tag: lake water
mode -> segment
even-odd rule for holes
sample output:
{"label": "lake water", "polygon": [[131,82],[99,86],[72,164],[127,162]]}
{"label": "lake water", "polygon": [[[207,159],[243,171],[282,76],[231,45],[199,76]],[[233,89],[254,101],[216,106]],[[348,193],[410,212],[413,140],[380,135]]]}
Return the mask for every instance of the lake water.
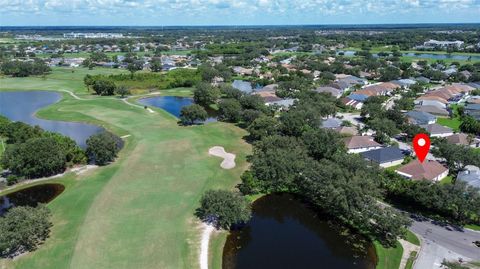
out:
{"label": "lake water", "polygon": [[376,264],[376,255],[372,244],[367,242],[361,237],[357,235],[341,235],[342,226],[337,223],[332,223],[327,220],[290,195],[270,195],[257,200],[253,205],[253,216],[249,223],[239,231],[234,231],[228,236],[223,253],[223,269],[286,268],[298,268],[307,269],[311,268],[340,269],[374,269]]}
{"label": "lake water", "polygon": [[[478,61],[480,60],[480,56],[478,55],[464,55],[444,54],[422,53],[403,53],[402,56],[413,57],[423,59],[428,59],[443,60],[447,59],[454,60],[468,60],[470,56],[472,61]],[[338,56],[338,53],[343,52],[345,56],[354,56],[356,51],[352,51],[351,50],[347,51],[338,51],[337,54]],[[373,57],[378,57],[378,54],[375,53],[371,55],[375,56]]]}
{"label": "lake water", "polygon": [[[181,109],[186,106],[188,106],[194,103],[193,99],[188,97],[166,96],[157,96],[153,97],[143,98],[137,101],[144,105],[157,107],[162,109],[173,115],[178,118],[180,117]],[[215,112],[211,110],[207,110],[209,117],[206,122],[216,121],[216,117]]]}
{"label": "lake water", "polygon": [[255,89],[253,88],[251,83],[248,81],[238,80],[234,80],[231,85],[232,87],[237,89],[243,92],[248,94],[256,90],[263,88],[258,84],[255,86]]}
{"label": "lake water", "polygon": [[69,137],[76,141],[80,147],[85,148],[86,146],[86,140],[92,135],[100,132],[104,130],[103,128],[93,125],[84,123],[47,120],[38,118],[35,116],[35,112],[42,108],[58,102],[62,97],[60,93],[45,91],[14,91],[10,92],[0,92],[0,114],[8,118],[13,121],[20,121],[32,125],[38,125],[43,129],[48,131],[57,132]]}
{"label": "lake water", "polygon": [[64,191],[65,187],[60,184],[43,184],[27,188],[4,196],[0,196],[0,217],[9,209],[15,206],[27,206],[36,207],[40,202],[45,204],[50,202]]}

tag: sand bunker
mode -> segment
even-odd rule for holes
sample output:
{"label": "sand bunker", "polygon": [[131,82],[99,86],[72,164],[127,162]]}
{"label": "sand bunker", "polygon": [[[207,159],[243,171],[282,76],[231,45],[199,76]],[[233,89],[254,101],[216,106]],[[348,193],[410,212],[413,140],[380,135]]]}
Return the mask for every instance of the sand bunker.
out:
{"label": "sand bunker", "polygon": [[219,146],[215,146],[209,149],[209,154],[214,156],[219,157],[224,159],[220,165],[222,169],[231,169],[235,167],[235,159],[236,155],[231,153],[227,153],[223,147]]}

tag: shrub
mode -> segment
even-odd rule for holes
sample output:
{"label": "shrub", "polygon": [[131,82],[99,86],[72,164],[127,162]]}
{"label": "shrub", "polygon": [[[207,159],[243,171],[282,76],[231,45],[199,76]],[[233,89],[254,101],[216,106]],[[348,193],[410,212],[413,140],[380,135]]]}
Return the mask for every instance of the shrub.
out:
{"label": "shrub", "polygon": [[22,175],[29,178],[34,178],[51,176],[63,172],[66,167],[66,155],[61,146],[53,137],[41,137],[39,138],[33,138],[28,140],[24,143],[18,144],[8,145],[6,150],[3,155],[1,161],[2,166],[9,169],[13,173],[17,175]]}
{"label": "shrub", "polygon": [[86,153],[90,162],[94,163],[98,165],[105,165],[113,161],[117,155],[123,144],[123,142],[120,138],[113,134],[106,131],[101,133],[93,135],[88,138],[86,142],[87,146]]}
{"label": "shrub", "polygon": [[232,226],[245,223],[251,218],[251,209],[248,203],[244,197],[235,192],[223,190],[210,190],[205,192],[201,200],[201,206],[197,210],[196,214],[202,221],[213,224],[218,228],[228,229],[232,228]]}
{"label": "shrub", "polygon": [[11,209],[2,217],[0,217],[0,257],[12,257],[26,251],[32,251],[48,237],[51,225],[50,218],[50,213],[49,209],[42,205],[37,206],[39,207],[34,208],[26,206],[19,206]]}
{"label": "shrub", "polygon": [[201,106],[196,104],[191,104],[193,105],[186,106],[182,108],[180,115],[180,120],[183,125],[190,125],[195,123],[196,122],[200,121],[204,121],[207,119],[208,115],[205,109]]}

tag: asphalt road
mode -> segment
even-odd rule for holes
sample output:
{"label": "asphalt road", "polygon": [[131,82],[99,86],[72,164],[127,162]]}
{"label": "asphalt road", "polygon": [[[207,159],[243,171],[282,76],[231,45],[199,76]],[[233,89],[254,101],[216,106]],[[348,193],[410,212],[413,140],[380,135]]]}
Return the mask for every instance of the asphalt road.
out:
{"label": "asphalt road", "polygon": [[466,259],[470,259],[476,261],[480,261],[480,247],[474,246],[473,241],[480,241],[480,232],[478,232],[466,229],[459,229],[453,226],[436,224],[431,221],[431,220],[419,221],[414,220],[410,229],[413,232],[422,237],[422,249],[419,256],[416,261],[415,268],[440,268],[440,265],[443,259],[451,260]]}

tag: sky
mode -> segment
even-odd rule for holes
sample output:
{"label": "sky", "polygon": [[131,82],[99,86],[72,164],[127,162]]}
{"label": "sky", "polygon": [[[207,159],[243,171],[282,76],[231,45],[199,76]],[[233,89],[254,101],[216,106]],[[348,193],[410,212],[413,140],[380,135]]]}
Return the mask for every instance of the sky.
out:
{"label": "sky", "polygon": [[77,26],[157,26],[180,25],[284,25],[307,24],[371,24],[422,23],[480,23],[480,0],[324,0],[63,0],[0,0],[0,26],[64,26],[68,25]]}

